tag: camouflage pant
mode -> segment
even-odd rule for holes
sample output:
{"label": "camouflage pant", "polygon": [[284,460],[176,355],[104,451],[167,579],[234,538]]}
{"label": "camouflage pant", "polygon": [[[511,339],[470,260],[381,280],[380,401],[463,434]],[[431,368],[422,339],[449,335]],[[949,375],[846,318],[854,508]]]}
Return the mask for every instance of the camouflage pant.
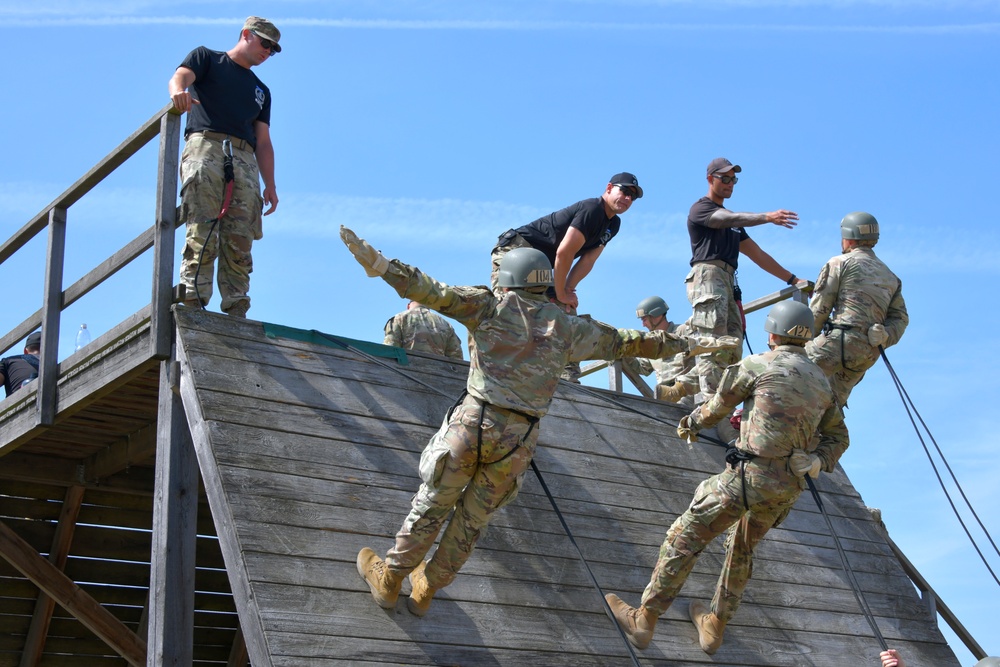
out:
{"label": "camouflage pant", "polygon": [[[500,289],[498,283],[500,262],[503,256],[512,249],[526,247],[533,247],[519,235],[515,234],[504,246],[496,245],[491,254],[491,288],[495,293]],[[582,372],[579,362],[569,362],[564,369],[561,378],[579,385]],[[555,293],[554,288],[549,288],[547,295],[551,300],[555,301]],[[571,308],[568,313],[575,316],[577,312],[576,308]]]}
{"label": "camouflage pant", "polygon": [[419,467],[422,483],[412,502],[412,508],[396,536],[394,547],[388,551],[385,560],[390,569],[404,574],[415,568],[429,551],[452,508],[454,513],[425,571],[430,587],[441,588],[451,583],[472,552],[478,539],[495,512],[516,497],[535,450],[539,428],[523,416],[490,406],[481,407],[473,397],[467,395],[463,402],[451,412],[422,453]]}
{"label": "camouflage pant", "polygon": [[879,350],[868,342],[867,333],[859,333],[837,329],[827,332],[806,343],[805,349],[809,358],[821,368],[828,377],[836,402],[841,407],[845,406],[851,392],[864,376],[867,370],[877,362],[879,357]]}
{"label": "camouflage pant", "polygon": [[649,583],[642,596],[642,605],[659,616],[664,613],[678,594],[703,549],[716,537],[728,529],[725,560],[710,609],[725,623],[735,614],[751,574],[754,548],[771,528],[780,524],[787,515],[801,493],[804,483],[787,470],[787,458],[776,459],[755,459],[746,464],[746,492],[750,510],[744,508],[743,487],[739,470],[728,466],[725,471],[702,482],[696,491],[690,507],[668,529]]}
{"label": "camouflage pant", "polygon": [[[720,267],[702,262],[694,265],[685,280],[687,296],[693,310],[690,322],[699,335],[714,336],[734,336],[742,341],[743,335],[741,316],[735,300],[733,275]],[[740,360],[740,350],[728,350],[719,353],[697,355],[695,366],[703,401],[707,401],[717,390],[722,373],[727,366]]]}
{"label": "camouflage pant", "polygon": [[[193,133],[187,140],[182,154],[180,170],[181,188],[181,205],[178,212],[179,220],[186,223],[186,236],[179,279],[186,288],[186,299],[195,300],[198,294],[206,305],[212,294],[213,270],[216,257],[220,259],[217,280],[222,301],[221,310],[227,311],[239,301],[246,301],[249,308],[249,275],[252,271],[251,249],[253,241],[262,237],[261,213],[263,201],[261,196],[258,166],[253,151],[233,148],[234,176],[233,193],[226,215],[220,220],[209,238],[213,220],[218,216],[223,203],[225,189],[222,142]],[[197,274],[197,293],[194,287]]]}

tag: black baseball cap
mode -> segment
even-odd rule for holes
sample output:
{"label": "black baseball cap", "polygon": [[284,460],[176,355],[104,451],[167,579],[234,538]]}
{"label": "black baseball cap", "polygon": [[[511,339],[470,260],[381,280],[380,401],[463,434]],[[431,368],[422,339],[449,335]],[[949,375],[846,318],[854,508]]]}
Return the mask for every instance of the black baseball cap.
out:
{"label": "black baseball cap", "polygon": [[26,340],[25,347],[33,349],[40,348],[41,340],[41,331],[37,331],[30,334],[29,335]]}
{"label": "black baseball cap", "polygon": [[741,172],[741,167],[738,165],[733,165],[728,159],[721,157],[712,160],[707,167],[706,175],[711,176],[716,173],[724,173],[731,170],[735,173]]}
{"label": "black baseball cap", "polygon": [[643,197],[643,190],[639,185],[637,179],[633,174],[626,172],[621,172],[611,177],[609,183],[613,185],[631,187],[635,188],[637,195],[633,198],[636,199]]}

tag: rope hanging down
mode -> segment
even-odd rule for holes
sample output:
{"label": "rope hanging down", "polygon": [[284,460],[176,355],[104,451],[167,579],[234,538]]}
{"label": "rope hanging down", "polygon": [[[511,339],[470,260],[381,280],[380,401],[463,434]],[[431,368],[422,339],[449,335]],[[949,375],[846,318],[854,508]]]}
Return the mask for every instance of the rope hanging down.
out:
{"label": "rope hanging down", "polygon": [[914,414],[928,435],[966,505],[998,555],[1000,553],[995,542],[975,511],[932,434],[907,393],[894,369],[890,363],[884,349],[879,346],[881,356],[896,387],[908,416],[929,461],[937,479],[955,515],[978,555],[996,583],[1000,586],[1000,579],[990,566],[982,552],[959,513],[951,496],[946,488],[938,469],[914,419]]}
{"label": "rope hanging down", "polygon": [[[613,613],[604,596],[604,592],[581,550],[533,458],[530,465],[555,512],[566,534],[576,551],[594,586],[597,590],[606,614],[618,632],[630,656],[632,664],[636,667],[641,667],[634,649],[614,617]],[[450,400],[453,398],[441,390],[423,381],[404,371],[397,366],[384,361],[332,336],[316,331],[322,337],[335,343],[341,347],[357,354],[369,361],[388,369]]]}
{"label": "rope hanging down", "polygon": [[[883,650],[888,650],[888,646],[878,627],[873,614],[865,599],[858,582],[851,568],[845,552],[835,531],[832,521],[827,513],[817,489],[810,477],[806,476],[806,481],[816,503],[827,524],[852,589],[853,594],[866,620],[872,629]],[[615,400],[592,391],[580,385],[572,385],[589,395],[604,400],[622,408],[650,418],[657,422],[670,426],[675,426],[666,420],[646,414],[638,410],[626,406]],[[727,444],[717,439],[699,434],[699,440],[703,439],[711,444],[728,448]]]}

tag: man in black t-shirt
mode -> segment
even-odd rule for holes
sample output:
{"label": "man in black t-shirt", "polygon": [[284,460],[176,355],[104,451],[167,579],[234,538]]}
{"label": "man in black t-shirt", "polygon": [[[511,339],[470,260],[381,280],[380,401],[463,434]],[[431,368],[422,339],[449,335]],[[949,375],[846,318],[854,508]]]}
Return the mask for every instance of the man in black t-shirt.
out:
{"label": "man in black t-shirt", "polygon": [[[725,158],[715,158],[707,167],[708,194],[700,199],[691,207],[687,223],[692,249],[691,270],[685,279],[687,295],[693,309],[691,324],[702,335],[743,337],[742,320],[734,292],[739,254],[743,254],[764,270],[791,285],[796,283],[797,278],[757,245],[746,232],[744,228],[770,223],[789,228],[796,227],[797,213],[783,209],[765,213],[746,213],[730,211],[723,206],[724,201],[732,196],[741,168]],[[701,393],[699,403],[706,401],[715,393],[724,368],[740,359],[737,351],[698,356],[696,365]],[[684,396],[685,384],[675,384],[676,391],[664,399],[675,402]]]}
{"label": "man in black t-shirt", "polygon": [[[212,277],[215,260],[219,256],[218,279],[222,310],[231,316],[244,317],[250,306],[249,275],[252,271],[252,241],[262,238],[262,211],[265,204],[269,207],[263,216],[275,212],[278,202],[274,177],[274,153],[270,135],[271,92],[250,69],[281,51],[279,30],[268,20],[252,16],[245,21],[237,44],[226,53],[199,47],[189,53],[169,81],[168,88],[175,109],[188,114],[185,132],[186,142],[180,165],[181,191],[180,219],[186,224],[186,239],[179,278],[186,289],[185,305],[196,307],[206,306],[212,293]],[[227,155],[232,157],[233,179],[230,190],[225,179]],[[211,234],[217,219],[217,234]],[[265,186],[261,195],[261,178]]]}
{"label": "man in black t-shirt", "polygon": [[[613,175],[600,197],[583,200],[515,229],[510,229],[499,237],[491,255],[492,262],[491,287],[497,292],[500,259],[510,250],[520,247],[533,247],[543,252],[553,265],[553,285],[547,292],[550,299],[562,307],[568,314],[576,315],[579,303],[575,288],[589,273],[608,242],[618,233],[620,226],[620,215],[629,209],[634,200],[643,197],[643,191],[634,175],[624,172]],[[573,362],[565,369],[562,378],[579,383],[580,372],[579,363]]]}
{"label": "man in black t-shirt", "polygon": [[39,361],[38,356],[40,351],[41,331],[30,334],[27,338],[23,355],[16,355],[0,360],[0,382],[4,386],[6,397],[19,390],[25,384],[38,376]]}
{"label": "man in black t-shirt", "polygon": [[634,200],[643,197],[643,191],[634,175],[624,172],[613,176],[600,197],[583,200],[515,229],[509,230],[500,236],[492,254],[491,285],[495,291],[500,258],[508,251],[517,247],[532,247],[542,251],[553,265],[554,284],[549,296],[557,301],[568,313],[574,314],[579,304],[575,288],[591,270],[607,243],[618,233],[620,226],[620,215],[629,209]]}

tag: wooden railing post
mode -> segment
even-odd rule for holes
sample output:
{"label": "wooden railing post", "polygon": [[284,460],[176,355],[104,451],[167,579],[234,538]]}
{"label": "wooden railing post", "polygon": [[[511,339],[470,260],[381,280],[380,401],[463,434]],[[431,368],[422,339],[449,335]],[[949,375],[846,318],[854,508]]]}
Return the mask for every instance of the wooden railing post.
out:
{"label": "wooden railing post", "polygon": [[178,168],[178,154],[180,130],[180,116],[174,113],[167,113],[161,118],[156,199],[156,219],[154,233],[154,247],[151,319],[151,352],[154,357],[165,359],[169,357],[173,327],[171,312],[174,265]]}
{"label": "wooden railing post", "polygon": [[37,423],[44,426],[53,425],[55,414],[58,361],[58,348],[62,302],[62,287],[65,252],[65,244],[67,212],[65,208],[55,207],[50,210],[48,224],[49,230],[42,311],[42,340],[39,361],[39,374],[37,396]]}
{"label": "wooden railing post", "polygon": [[158,417],[150,581],[150,609],[147,643],[147,667],[180,667],[191,665],[193,653],[195,572],[199,467],[178,388],[180,368],[176,360],[161,361]]}

